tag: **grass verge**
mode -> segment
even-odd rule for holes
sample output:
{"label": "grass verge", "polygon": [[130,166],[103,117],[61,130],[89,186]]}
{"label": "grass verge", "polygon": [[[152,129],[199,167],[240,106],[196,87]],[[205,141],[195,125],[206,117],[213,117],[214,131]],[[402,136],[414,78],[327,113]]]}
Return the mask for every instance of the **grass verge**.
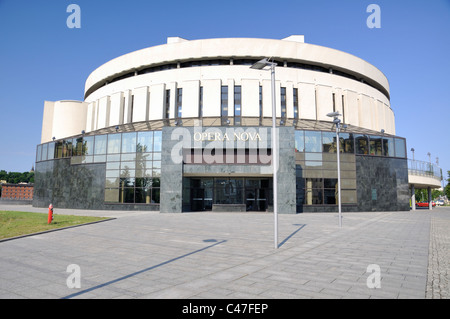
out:
{"label": "grass verge", "polygon": [[8,238],[26,235],[46,231],[89,223],[104,220],[109,218],[103,217],[82,216],[68,215],[64,215],[54,214],[51,224],[46,223],[48,215],[43,213],[20,212],[16,211],[0,211],[0,240]]}

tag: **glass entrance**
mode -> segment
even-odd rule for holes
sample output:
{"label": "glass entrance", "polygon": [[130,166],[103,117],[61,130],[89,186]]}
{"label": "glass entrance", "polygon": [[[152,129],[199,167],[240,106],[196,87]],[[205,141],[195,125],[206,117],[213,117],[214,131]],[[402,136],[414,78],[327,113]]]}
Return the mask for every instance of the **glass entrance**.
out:
{"label": "glass entrance", "polygon": [[261,188],[251,188],[247,189],[246,187],[246,211],[266,211],[266,210],[268,206],[268,201],[267,197],[268,193],[267,189]]}
{"label": "glass entrance", "polygon": [[211,211],[214,205],[240,205],[245,205],[245,211],[266,211],[272,203],[272,178],[249,178],[237,177],[235,178],[221,177],[215,178],[185,178],[183,188],[184,206],[192,211]]}

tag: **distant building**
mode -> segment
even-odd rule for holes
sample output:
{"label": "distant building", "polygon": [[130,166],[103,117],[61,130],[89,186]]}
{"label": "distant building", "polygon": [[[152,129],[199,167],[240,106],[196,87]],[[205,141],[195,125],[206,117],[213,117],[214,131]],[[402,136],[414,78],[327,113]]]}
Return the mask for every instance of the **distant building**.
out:
{"label": "distant building", "polygon": [[33,191],[34,187],[33,184],[25,184],[21,183],[19,184],[2,184],[2,186],[1,199],[20,200],[32,200],[33,198]]}

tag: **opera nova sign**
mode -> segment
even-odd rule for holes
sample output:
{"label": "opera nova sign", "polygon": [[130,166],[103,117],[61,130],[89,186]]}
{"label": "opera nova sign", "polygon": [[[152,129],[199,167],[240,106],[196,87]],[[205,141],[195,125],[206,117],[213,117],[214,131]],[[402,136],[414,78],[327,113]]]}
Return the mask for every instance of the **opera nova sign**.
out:
{"label": "opera nova sign", "polygon": [[247,132],[233,132],[231,136],[226,132],[222,134],[222,132],[195,132],[193,137],[195,142],[202,141],[228,141],[232,140],[237,141],[261,141],[261,137],[259,133],[255,132]]}
{"label": "opera nova sign", "polygon": [[[270,135],[271,129],[263,127],[248,127],[244,128],[222,127],[212,127],[204,128],[200,126],[192,127],[177,127],[173,129],[170,135],[170,139],[177,142],[172,142],[171,153],[171,158],[174,163],[179,163],[183,162],[183,151],[190,150],[198,163],[233,163],[240,162],[240,157],[245,157],[245,162],[267,164],[271,162],[270,149],[271,139]],[[203,159],[197,159],[200,155]]]}

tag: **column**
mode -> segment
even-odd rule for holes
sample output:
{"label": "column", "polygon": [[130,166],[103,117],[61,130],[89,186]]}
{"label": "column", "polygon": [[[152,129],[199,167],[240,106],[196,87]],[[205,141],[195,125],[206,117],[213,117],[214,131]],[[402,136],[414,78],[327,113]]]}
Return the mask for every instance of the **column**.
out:
{"label": "column", "polygon": [[411,207],[414,212],[416,210],[415,201],[415,188],[413,184],[411,186]]}

